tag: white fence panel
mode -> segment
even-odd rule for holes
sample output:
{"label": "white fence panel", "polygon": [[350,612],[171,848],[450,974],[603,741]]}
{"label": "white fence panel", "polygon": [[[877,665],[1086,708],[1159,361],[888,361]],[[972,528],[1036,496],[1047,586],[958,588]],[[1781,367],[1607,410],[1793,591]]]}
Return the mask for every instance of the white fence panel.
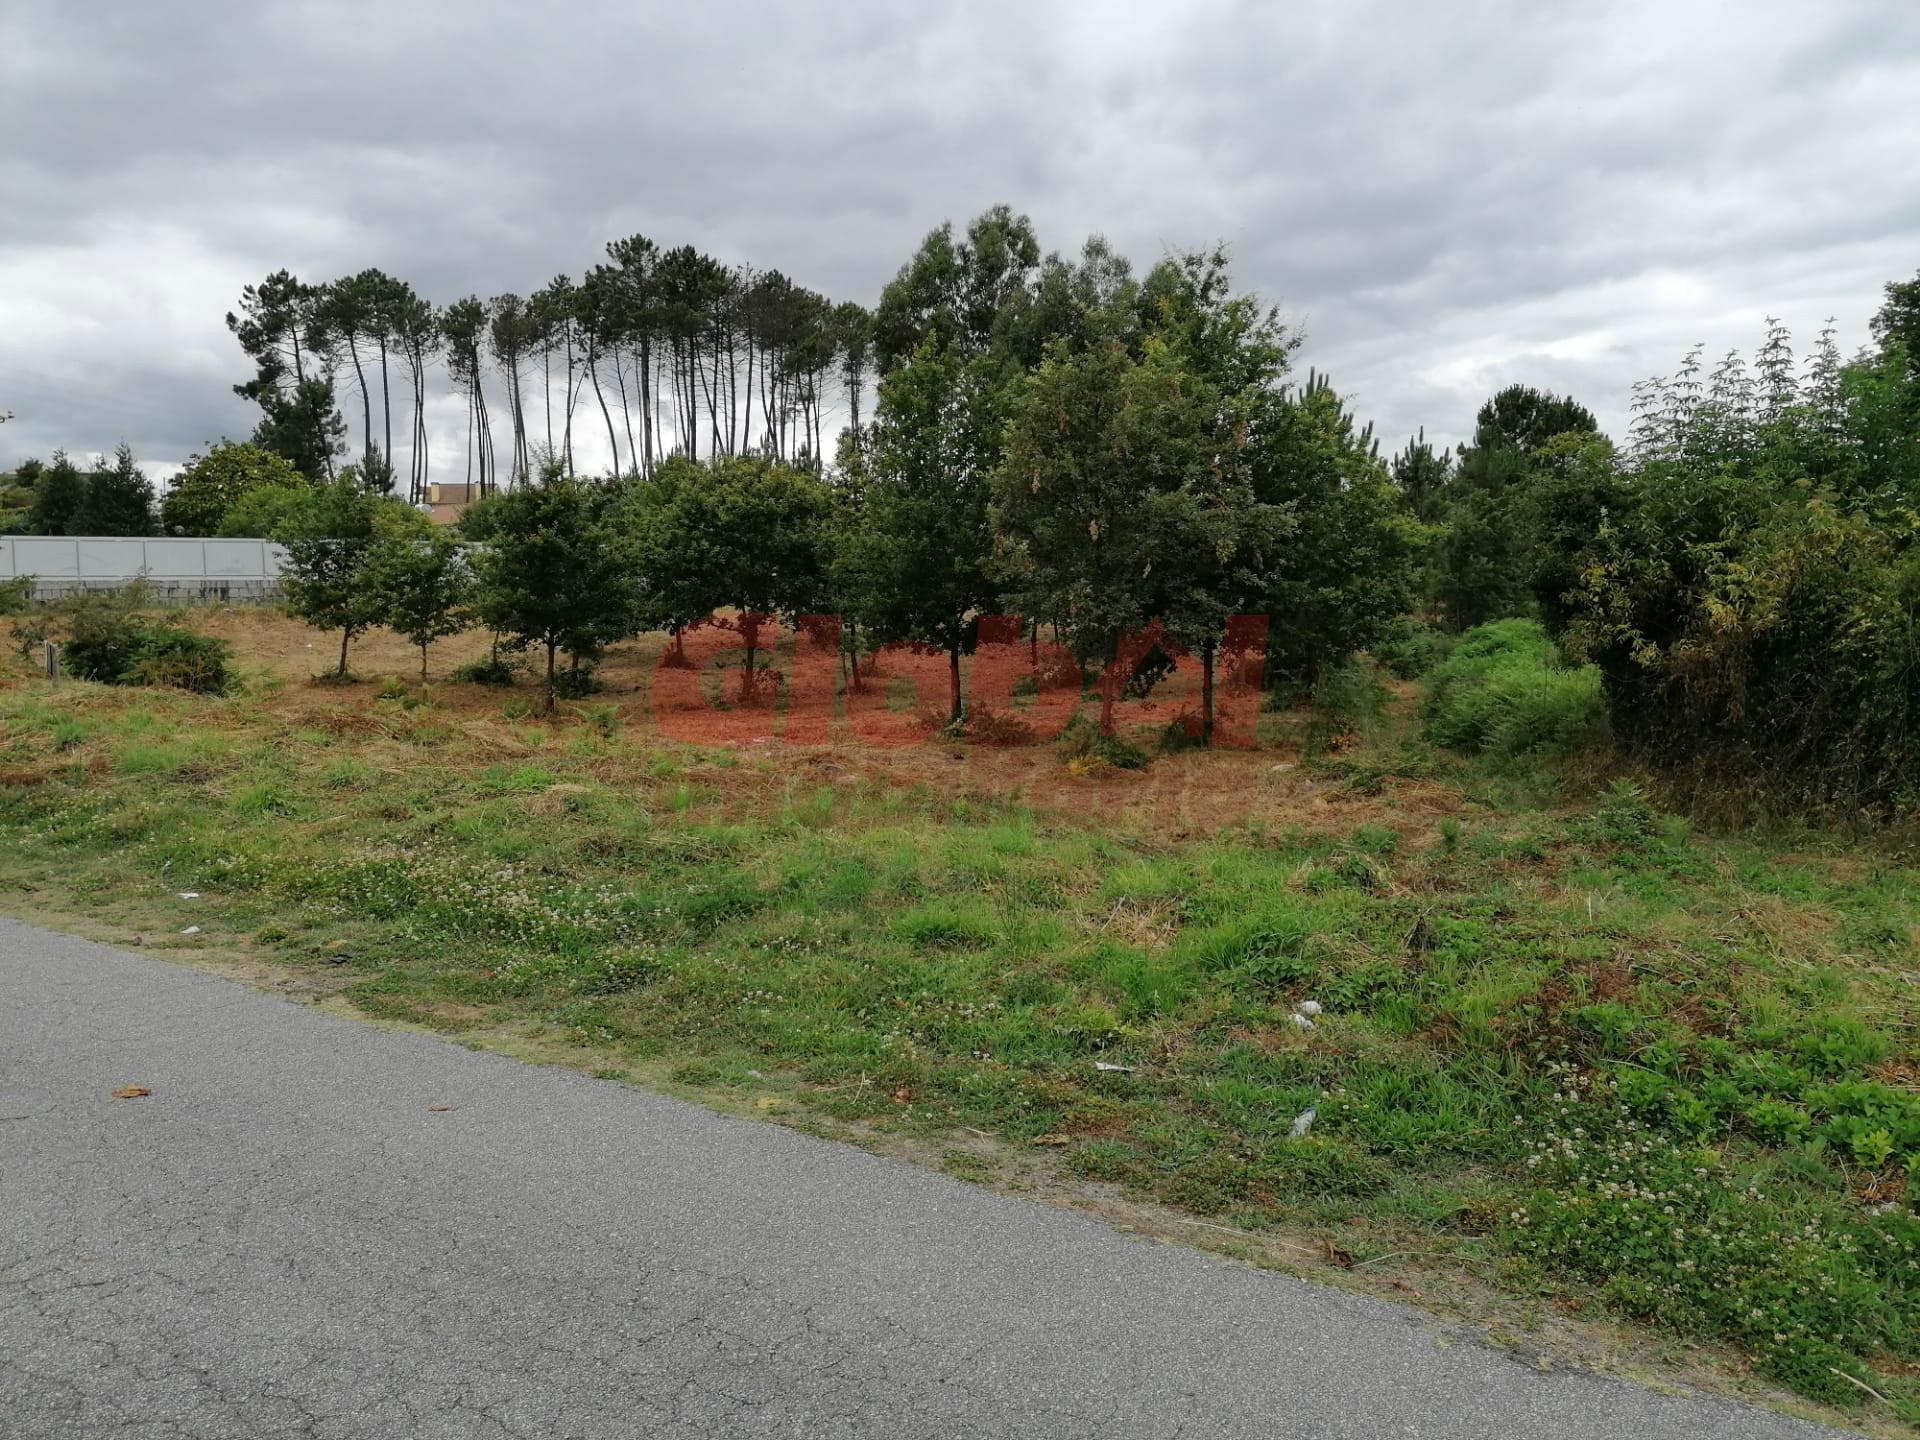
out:
{"label": "white fence panel", "polygon": [[72,539],[36,538],[17,538],[9,542],[14,554],[14,572],[19,575],[30,575],[46,580],[79,580],[81,573],[78,542]]}
{"label": "white fence panel", "polygon": [[84,580],[99,579],[117,579],[151,572],[145,541],[137,539],[99,538],[82,538],[74,541],[78,548],[79,578]]}
{"label": "white fence panel", "polygon": [[261,539],[241,539],[0,536],[0,579],[32,576],[40,598],[52,598],[82,590],[114,590],[142,578],[165,599],[267,600],[277,597],[285,553],[284,548]]}
{"label": "white fence panel", "polygon": [[266,578],[277,572],[267,570],[265,552],[269,548],[265,542],[256,540],[210,540],[202,542],[204,573],[209,577],[251,578]]}

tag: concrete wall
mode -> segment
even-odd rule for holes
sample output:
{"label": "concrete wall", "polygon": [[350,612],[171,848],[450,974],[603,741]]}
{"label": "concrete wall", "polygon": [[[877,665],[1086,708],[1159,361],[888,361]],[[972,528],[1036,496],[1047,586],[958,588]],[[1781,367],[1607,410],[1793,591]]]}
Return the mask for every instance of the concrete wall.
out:
{"label": "concrete wall", "polygon": [[158,598],[169,600],[266,601],[278,598],[284,549],[261,539],[40,537],[0,536],[0,582],[21,576],[34,577],[36,598],[51,599],[81,591],[119,589],[135,579],[145,579]]}

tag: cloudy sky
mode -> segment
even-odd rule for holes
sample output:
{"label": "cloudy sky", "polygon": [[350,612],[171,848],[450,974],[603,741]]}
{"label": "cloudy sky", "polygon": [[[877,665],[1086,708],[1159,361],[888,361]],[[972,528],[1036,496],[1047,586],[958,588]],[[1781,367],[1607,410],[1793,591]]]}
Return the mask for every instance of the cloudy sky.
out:
{"label": "cloudy sky", "polygon": [[[1003,200],[1032,215],[1046,246],[1071,251],[1096,230],[1144,265],[1170,248],[1227,241],[1240,282],[1281,304],[1308,337],[1300,359],[1328,371],[1392,448],[1416,427],[1457,439],[1488,392],[1514,380],[1573,392],[1620,433],[1632,380],[1670,368],[1689,342],[1750,347],[1769,313],[1809,340],[1829,314],[1853,348],[1885,282],[1920,270],[1920,0],[1594,0],[1586,5],[1424,0],[1189,0],[1177,5],[1036,0],[707,0],[670,7],[655,0],[373,0],[0,0],[0,411],[0,470],[24,455],[131,444],[158,474],[213,437],[248,433],[254,416],[229,390],[248,368],[221,321],[243,285],[280,266],[315,280],[380,265],[437,300],[531,288],[597,261],[604,241],[635,232],[784,271],[832,296],[870,302],[928,228]],[[459,454],[463,410],[451,397],[434,411],[439,455]]]}

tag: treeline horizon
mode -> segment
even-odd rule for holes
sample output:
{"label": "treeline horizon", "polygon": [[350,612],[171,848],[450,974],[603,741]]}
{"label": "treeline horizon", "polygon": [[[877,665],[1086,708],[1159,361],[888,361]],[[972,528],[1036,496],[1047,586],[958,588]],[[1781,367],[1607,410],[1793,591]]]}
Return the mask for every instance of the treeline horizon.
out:
{"label": "treeline horizon", "polygon": [[[1389,459],[1322,374],[1294,368],[1301,337],[1270,304],[1235,287],[1224,249],[1170,254],[1142,273],[1095,236],[1072,259],[1043,248],[1030,220],[1002,206],[929,232],[869,310],[634,236],[578,283],[438,309],[377,271],[316,288],[281,271],[247,290],[230,323],[256,373],[237,388],[262,410],[251,443],[218,445],[182,473],[156,517],[130,453],[89,478],[53,464],[33,489],[28,527],[57,534],[114,504],[177,533],[379,539],[381,503],[412,514],[430,473],[420,446],[403,490],[389,468],[396,372],[401,424],[419,434],[426,367],[444,362],[469,396],[471,477],[485,497],[462,528],[488,543],[485,623],[588,668],[607,644],[646,628],[675,634],[715,613],[848,616],[852,651],[902,640],[953,658],[952,724],[966,723],[957,659],[977,644],[979,616],[1018,614],[1050,627],[1095,672],[1151,620],[1209,667],[1233,615],[1268,615],[1268,683],[1314,687],[1357,653],[1438,653],[1448,634],[1507,617],[1538,620],[1567,664],[1597,667],[1619,739],[1674,770],[1840,812],[1882,816],[1920,804],[1920,279],[1889,283],[1864,348],[1844,358],[1829,326],[1803,358],[1774,321],[1750,360],[1735,350],[1709,369],[1698,351],[1635,391],[1633,430],[1617,445],[1577,398],[1511,384],[1480,407],[1470,440],[1449,451],[1416,437]],[[578,474],[575,427],[599,422],[616,466],[597,480]],[[350,462],[334,387],[343,377],[358,401],[360,454]],[[1509,734],[1525,734],[1541,697],[1516,694]],[[838,395],[848,412],[829,452],[828,408]]]}

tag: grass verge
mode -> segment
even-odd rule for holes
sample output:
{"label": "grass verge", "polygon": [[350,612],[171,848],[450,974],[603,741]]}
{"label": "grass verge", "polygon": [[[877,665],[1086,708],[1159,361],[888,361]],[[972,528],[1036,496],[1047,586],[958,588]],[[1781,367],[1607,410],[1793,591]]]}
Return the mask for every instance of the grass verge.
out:
{"label": "grass verge", "polygon": [[[243,696],[206,697],[0,681],[0,903],[27,915],[85,908],[163,938],[196,924],[368,1014],[467,1034],[512,1029],[603,1073],[632,1074],[923,1153],[973,1179],[1013,1156],[1231,1236],[1313,1237],[1329,1265],[1380,1274],[1455,1267],[1513,1298],[1517,1313],[1607,1313],[1725,1351],[1795,1393],[1891,1422],[1919,1417],[1920,1228],[1908,1201],[1920,1146],[1911,965],[1920,891],[1900,858],[1812,838],[1796,848],[1698,836],[1621,785],[1574,810],[1464,800],[1437,822],[1391,803],[1402,776],[1446,772],[1470,795],[1508,796],[1507,777],[1392,746],[1330,762],[1226,830],[1189,839],[1154,836],[850,768],[817,784],[768,759],[652,745],[595,711],[552,727],[473,723],[411,693],[289,720]],[[1380,797],[1363,823],[1320,824],[1330,795]]]}

